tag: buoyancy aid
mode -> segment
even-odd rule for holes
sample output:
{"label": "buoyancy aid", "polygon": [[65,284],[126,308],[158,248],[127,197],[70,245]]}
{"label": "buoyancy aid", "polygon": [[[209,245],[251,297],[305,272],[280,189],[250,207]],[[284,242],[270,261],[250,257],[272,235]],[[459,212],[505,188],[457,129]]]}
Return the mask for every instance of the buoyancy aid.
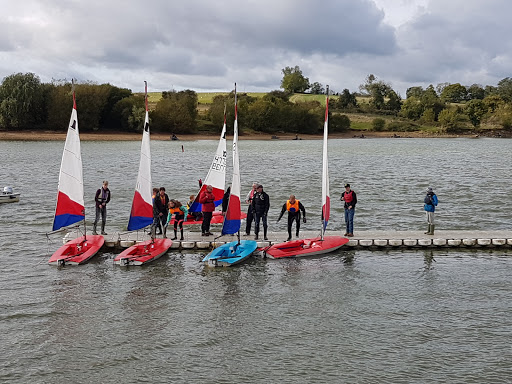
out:
{"label": "buoyancy aid", "polygon": [[287,200],[286,207],[287,211],[292,212],[298,212],[299,210],[299,200],[295,200],[295,203],[293,204],[290,203],[290,200]]}
{"label": "buoyancy aid", "polygon": [[349,192],[345,192],[344,195],[344,199],[345,203],[349,204],[350,203],[353,201],[353,192],[352,190]]}
{"label": "buoyancy aid", "polygon": [[169,212],[171,215],[174,214],[180,215],[183,214],[182,210],[180,208],[176,207],[172,208],[171,209],[170,207]]}

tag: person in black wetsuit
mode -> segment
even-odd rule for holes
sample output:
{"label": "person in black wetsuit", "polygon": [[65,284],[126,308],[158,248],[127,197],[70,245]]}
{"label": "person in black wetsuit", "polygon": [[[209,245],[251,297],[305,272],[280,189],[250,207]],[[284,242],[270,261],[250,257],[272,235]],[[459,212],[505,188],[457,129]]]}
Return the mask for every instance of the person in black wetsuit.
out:
{"label": "person in black wetsuit", "polygon": [[302,211],[303,217],[303,222],[306,223],[306,212],[304,207],[300,201],[296,199],[294,195],[290,195],[290,197],[283,206],[279,217],[277,220],[278,223],[286,211],[288,211],[288,237],[287,241],[290,241],[292,237],[292,232],[291,232],[293,221],[296,221],[296,237],[300,236],[299,235],[301,214]]}

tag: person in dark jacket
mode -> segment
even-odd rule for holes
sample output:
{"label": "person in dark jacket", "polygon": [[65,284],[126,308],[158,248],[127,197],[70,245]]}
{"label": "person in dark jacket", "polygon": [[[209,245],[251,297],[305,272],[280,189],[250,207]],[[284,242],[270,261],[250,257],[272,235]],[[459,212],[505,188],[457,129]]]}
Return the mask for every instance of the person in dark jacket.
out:
{"label": "person in dark jacket", "polygon": [[267,235],[267,217],[268,211],[270,207],[269,198],[268,194],[263,191],[263,185],[259,184],[254,195],[252,199],[252,206],[254,214],[255,228],[255,240],[258,240],[259,231],[260,223],[260,219],[263,223],[264,235],[264,240],[268,240]]}
{"label": "person in dark jacket", "polygon": [[357,203],[357,197],[355,192],[351,190],[350,184],[346,183],[345,186],[345,190],[341,196],[341,201],[344,201],[344,207],[346,227],[346,233],[343,235],[346,236],[353,237],[353,220],[355,212],[355,207]]}
{"label": "person in dark jacket", "polygon": [[97,224],[99,220],[100,214],[102,219],[101,230],[101,235],[108,235],[105,231],[107,212],[106,206],[109,202],[111,197],[110,191],[108,187],[108,180],[104,180],[101,188],[96,191],[95,197],[96,213],[95,220],[93,224],[93,235],[97,235]]}
{"label": "person in dark jacket", "polygon": [[[165,225],[167,221],[169,197],[165,192],[165,187],[159,187],[159,193],[154,199],[154,214],[158,220],[158,223],[161,228],[164,228],[164,238],[166,235],[166,229]],[[162,233],[161,230],[157,235]]]}
{"label": "person in dark jacket", "polygon": [[254,182],[253,181],[252,187],[249,193],[247,194],[245,202],[248,204],[247,216],[246,221],[246,235],[249,236],[253,221],[254,221],[254,215],[252,203],[253,197],[259,184],[260,183]]}
{"label": "person in dark jacket", "polygon": [[230,196],[231,188],[229,186],[223,196],[222,205],[222,213],[224,217],[227,211]]}
{"label": "person in dark jacket", "polygon": [[290,195],[290,197],[283,206],[279,217],[277,220],[278,223],[286,211],[288,211],[288,237],[287,241],[290,241],[292,237],[292,232],[291,232],[293,221],[296,221],[296,237],[300,236],[299,235],[301,214],[302,211],[303,217],[303,222],[306,223],[306,212],[304,207],[300,201],[296,199],[294,195]]}
{"label": "person in dark jacket", "polygon": [[213,212],[215,209],[215,196],[213,193],[213,188],[211,185],[207,185],[205,190],[201,194],[199,201],[202,205],[203,220],[202,225],[202,236],[207,236],[214,235],[210,231],[210,223],[212,218]]}

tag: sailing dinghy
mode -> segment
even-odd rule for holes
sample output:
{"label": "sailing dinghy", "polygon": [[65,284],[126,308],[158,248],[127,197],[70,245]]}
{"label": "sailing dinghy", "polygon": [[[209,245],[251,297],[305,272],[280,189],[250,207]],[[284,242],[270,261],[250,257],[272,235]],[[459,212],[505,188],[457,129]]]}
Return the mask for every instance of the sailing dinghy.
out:
{"label": "sailing dinghy", "polygon": [[[145,120],[142,135],[141,151],[138,175],[127,229],[130,231],[140,230],[153,224],[152,184],[151,177],[150,131],[149,126],[147,89],[147,84],[145,81]],[[172,240],[166,239],[155,238],[154,231],[151,231],[151,239],[134,245],[130,247],[114,258],[114,263],[122,266],[135,265],[142,265],[158,258],[167,252],[172,244]]]}
{"label": "sailing dinghy", "polygon": [[[217,149],[209,170],[207,175],[193,203],[189,208],[189,213],[186,221],[182,224],[186,225],[201,224],[203,220],[194,220],[194,216],[190,214],[194,212],[201,212],[202,208],[202,204],[199,201],[200,196],[206,188],[207,185],[212,185],[215,198],[215,207],[219,206],[222,202],[224,194],[224,190],[226,175],[226,160],[227,156],[226,135],[226,109],[224,112],[224,122]],[[218,224],[223,222],[224,218],[221,211],[214,211],[211,220],[211,224]],[[241,218],[248,216],[244,213]]]}
{"label": "sailing dinghy", "polygon": [[97,253],[104,244],[104,238],[100,235],[87,235],[86,232],[84,203],[83,174],[79,133],[74,85],[73,82],[73,107],[67,133],[61,164],[59,177],[57,201],[53,225],[53,231],[84,221],[84,235],[66,243],[62,246],[53,254],[49,260],[49,264],[62,266],[83,264]]}
{"label": "sailing dinghy", "polygon": [[235,115],[233,145],[233,170],[231,192],[228,203],[228,207],[220,236],[236,233],[239,240],[222,245],[215,249],[202,260],[209,266],[231,266],[240,263],[249,257],[257,249],[257,242],[250,240],[240,240],[241,210],[240,191],[241,193],[238,145],[237,101],[236,90],[236,83],[235,86]]}
{"label": "sailing dinghy", "polygon": [[271,245],[270,247],[261,249],[263,255],[272,258],[278,258],[317,255],[332,252],[347,243],[349,239],[338,236],[324,236],[330,215],[330,206],[329,183],[327,146],[328,140],[328,120],[329,90],[327,86],[327,92],[325,116],[324,126],[323,149],[322,196],[322,223],[320,236],[315,238],[307,239],[302,239]]}

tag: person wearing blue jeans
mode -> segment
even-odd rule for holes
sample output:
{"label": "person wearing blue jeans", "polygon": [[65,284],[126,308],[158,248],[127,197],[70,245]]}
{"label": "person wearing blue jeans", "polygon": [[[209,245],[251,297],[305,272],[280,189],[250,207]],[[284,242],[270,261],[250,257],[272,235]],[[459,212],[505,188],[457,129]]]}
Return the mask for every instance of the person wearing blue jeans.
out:
{"label": "person wearing blue jeans", "polygon": [[343,236],[353,237],[353,220],[355,212],[355,207],[357,203],[357,197],[355,192],[351,190],[350,184],[346,183],[345,186],[345,191],[341,194],[341,199],[344,203],[344,208],[346,227],[346,232]]}

